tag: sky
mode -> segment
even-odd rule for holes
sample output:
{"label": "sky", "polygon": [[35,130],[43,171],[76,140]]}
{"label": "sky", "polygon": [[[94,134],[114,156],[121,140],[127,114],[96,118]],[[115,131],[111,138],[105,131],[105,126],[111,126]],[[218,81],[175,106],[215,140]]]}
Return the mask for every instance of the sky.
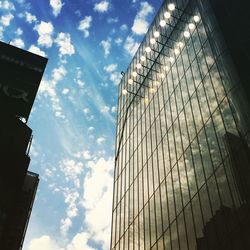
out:
{"label": "sky", "polygon": [[31,161],[29,170],[38,173],[41,177],[25,240],[23,250],[105,250],[109,248],[111,220],[113,178],[118,85],[121,78],[121,71],[126,71],[129,64],[163,0],[6,0],[2,0],[0,4],[0,40],[18,47],[46,57],[49,59],[28,123],[33,130],[34,138],[30,153]]}

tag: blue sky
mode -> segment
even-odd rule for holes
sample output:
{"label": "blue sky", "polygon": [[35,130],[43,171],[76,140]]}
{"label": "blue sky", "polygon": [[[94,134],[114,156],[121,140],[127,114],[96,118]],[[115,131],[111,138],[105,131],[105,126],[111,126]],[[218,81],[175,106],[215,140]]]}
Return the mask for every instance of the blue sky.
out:
{"label": "blue sky", "polygon": [[114,159],[115,129],[117,106],[117,88],[121,76],[120,72],[125,71],[146,31],[162,2],[161,0],[61,0],[2,0],[0,4],[0,40],[49,58],[49,60],[28,124],[33,129],[34,139],[30,154],[32,160],[29,169],[40,174],[40,182],[25,241],[23,250],[78,250],[109,249]]}

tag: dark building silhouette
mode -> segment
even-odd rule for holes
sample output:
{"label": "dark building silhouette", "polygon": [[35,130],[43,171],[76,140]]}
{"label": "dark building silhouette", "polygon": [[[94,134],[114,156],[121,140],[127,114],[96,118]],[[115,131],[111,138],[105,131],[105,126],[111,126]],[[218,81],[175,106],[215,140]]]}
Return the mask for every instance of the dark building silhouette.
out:
{"label": "dark building silhouette", "polygon": [[11,249],[22,249],[23,242],[31,212],[39,180],[38,174],[33,173],[28,171],[26,174],[23,185],[22,186],[15,201],[14,206],[10,208],[8,213],[9,215],[3,233],[3,237],[2,244],[6,250]]}
{"label": "dark building silhouette", "polygon": [[216,212],[212,219],[206,224],[203,230],[204,237],[197,239],[197,250],[207,250],[211,249],[216,250],[244,250],[249,249],[250,243],[249,231],[250,215],[250,209],[249,204],[244,204],[238,209],[233,209],[226,207],[222,207],[218,210]]}
{"label": "dark building silhouette", "polygon": [[111,250],[129,249],[138,250],[156,249],[179,250],[243,250],[250,249],[250,134],[250,31],[250,2],[245,0],[165,0],[161,7],[123,77],[119,86],[119,97],[117,121],[114,187],[112,219]]}
{"label": "dark building silhouette", "polygon": [[47,61],[47,59],[4,43],[0,42],[0,67],[1,71],[0,78],[0,114],[1,118],[0,125],[0,249],[7,250],[21,249],[34,199],[39,179],[37,174],[33,173],[27,171],[30,162],[29,151],[32,139],[32,130],[28,127],[26,123],[28,119]]}

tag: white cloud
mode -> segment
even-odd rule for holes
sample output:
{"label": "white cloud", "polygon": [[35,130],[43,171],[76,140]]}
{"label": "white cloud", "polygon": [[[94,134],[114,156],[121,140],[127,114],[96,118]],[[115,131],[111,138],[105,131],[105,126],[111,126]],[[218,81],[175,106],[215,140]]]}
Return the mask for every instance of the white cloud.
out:
{"label": "white cloud", "polygon": [[101,145],[107,140],[103,137],[99,137],[96,141],[98,145]]}
{"label": "white cloud", "polygon": [[89,114],[90,112],[89,108],[84,108],[83,110],[84,114]]}
{"label": "white cloud", "polygon": [[39,94],[43,94],[45,96],[49,96],[52,104],[52,108],[55,113],[56,116],[59,116],[63,118],[62,112],[62,109],[60,105],[60,101],[57,95],[55,88],[55,82],[52,80],[48,81],[46,80],[42,80],[39,89]]}
{"label": "white cloud", "polygon": [[3,39],[3,35],[4,29],[1,25],[0,27],[0,39]]}
{"label": "white cloud", "polygon": [[61,0],[50,0],[50,4],[53,10],[53,14],[55,17],[59,15],[57,14],[60,14],[61,10],[63,5]]}
{"label": "white cloud", "polygon": [[117,23],[119,21],[118,17],[113,18],[111,17],[110,16],[107,20],[108,23]]}
{"label": "white cloud", "polygon": [[[67,216],[69,216],[69,218],[72,218],[77,216],[78,214],[78,208],[75,206],[77,205],[69,207],[68,206],[67,212]],[[80,188],[80,185],[79,186]]]}
{"label": "white cloud", "polygon": [[91,237],[89,233],[83,232],[79,232],[81,233],[77,233],[72,239],[71,242],[66,245],[64,249],[59,246],[59,243],[55,241],[52,237],[48,235],[44,235],[38,238],[36,238],[32,239],[28,245],[28,250],[96,250],[88,245],[88,242],[90,238]]}
{"label": "white cloud", "polygon": [[78,67],[76,69],[76,79],[75,77],[74,82],[82,89],[84,87],[85,83],[82,79],[81,81],[82,73],[81,69],[82,68]]}
{"label": "white cloud", "polygon": [[72,222],[70,218],[65,218],[67,219],[62,219],[61,222],[60,230],[62,235],[65,236],[66,236],[69,229],[72,225]]}
{"label": "white cloud", "polygon": [[30,24],[36,21],[37,21],[37,20],[36,16],[35,16],[28,12],[25,12],[25,16],[26,22],[30,23]]}
{"label": "white cloud", "polygon": [[119,37],[115,39],[115,42],[118,46],[122,44],[121,43],[123,42],[123,39],[120,37]]}
{"label": "white cloud", "polygon": [[15,17],[10,13],[2,16],[1,17],[0,22],[3,26],[7,27],[8,25],[9,27],[11,20]]}
{"label": "white cloud", "polygon": [[127,30],[128,30],[128,28],[126,24],[124,24],[120,26],[120,30],[124,31]]}
{"label": "white cloud", "polygon": [[81,17],[82,14],[80,10],[79,9],[75,11],[76,16]]}
{"label": "white cloud", "polygon": [[77,152],[74,156],[78,158],[84,158],[86,160],[90,160],[92,157],[91,153],[89,152],[91,151],[85,150],[82,152]]}
{"label": "white cloud", "polygon": [[133,27],[132,25],[132,30],[135,34],[140,35],[146,34],[146,33],[148,29],[148,25],[149,25],[147,21],[143,19],[136,19],[134,22]]}
{"label": "white cloud", "polygon": [[45,172],[44,174],[48,177],[53,177],[53,175],[54,175],[52,170],[47,168],[46,167]]}
{"label": "white cloud", "polygon": [[85,16],[83,20],[81,20],[79,26],[78,25],[78,30],[83,31],[85,39],[86,38],[89,36],[89,29],[91,25],[92,19],[92,17],[90,16]]}
{"label": "white cloud", "polygon": [[91,159],[91,155],[89,151],[87,150],[85,151],[83,151],[83,157],[86,161],[87,160]]}
{"label": "white cloud", "polygon": [[105,106],[103,107],[102,107],[100,111],[102,112],[100,113],[108,113],[110,111],[110,107],[109,106]]}
{"label": "white cloud", "polygon": [[90,235],[87,233],[83,232],[81,233],[76,234],[74,238],[72,239],[71,243],[67,246],[67,250],[96,250],[88,245],[88,240],[90,239]]}
{"label": "white cloud", "polygon": [[110,5],[108,1],[105,0],[100,2],[95,4],[94,9],[96,11],[102,13],[107,12]]}
{"label": "white cloud", "polygon": [[117,72],[113,72],[112,74],[111,72],[110,79],[113,83],[114,85],[118,85],[120,82],[122,77],[121,73]]}
{"label": "white cloud", "polygon": [[61,163],[60,161],[59,167],[61,171],[64,174],[67,181],[72,180],[76,180],[82,172],[83,170],[83,164],[81,162],[77,162],[73,160],[69,159],[63,159]]}
{"label": "white cloud", "polygon": [[[103,246],[103,249],[109,249],[111,213],[112,211],[112,199],[113,177],[113,168],[114,164],[112,159],[106,160],[101,157],[98,161],[89,163],[90,172],[86,176],[84,180],[84,184],[83,189],[84,193],[83,198],[83,205],[86,210],[85,222],[87,223],[89,231],[93,234],[93,239],[102,242]],[[98,183],[98,185],[95,184]]]}
{"label": "white cloud", "polygon": [[60,32],[57,36],[56,40],[55,38],[55,43],[59,46],[59,50],[60,56],[65,55],[70,55],[70,56],[74,54],[75,52],[74,46],[71,43],[71,38],[69,33],[64,33]]}
{"label": "white cloud", "polygon": [[111,64],[109,65],[104,67],[104,70],[109,73],[110,73],[116,70],[117,68],[117,64]]}
{"label": "white cloud", "polygon": [[38,47],[34,45],[31,45],[29,49],[27,50],[35,54],[39,55],[43,57],[46,57],[47,56],[45,52],[43,51]]}
{"label": "white cloud", "polygon": [[95,129],[95,128],[91,126],[91,127],[88,128],[88,131],[89,133],[93,133]]}
{"label": "white cloud", "polygon": [[92,114],[91,113],[89,108],[85,108],[83,109],[83,113],[84,113],[87,120],[90,121],[94,119],[94,115]]}
{"label": "white cloud", "polygon": [[52,77],[53,79],[56,83],[61,80],[63,79],[63,78],[67,73],[67,71],[64,66],[61,66],[58,68],[53,69],[52,73]]}
{"label": "white cloud", "polygon": [[115,113],[117,111],[117,107],[116,106],[112,106],[111,111],[113,113]]}
{"label": "white cloud", "polygon": [[82,80],[78,79],[77,78],[76,82],[80,88],[83,88],[85,84]]}
{"label": "white cloud", "polygon": [[16,0],[16,2],[17,2],[21,5],[22,5],[23,8],[27,9],[31,9],[31,2],[28,0]]}
{"label": "white cloud", "polygon": [[63,95],[67,95],[69,93],[69,89],[68,88],[64,88],[62,92]]}
{"label": "white cloud", "polygon": [[48,48],[52,46],[53,42],[52,38],[52,34],[54,29],[53,24],[51,22],[47,22],[41,21],[40,24],[35,25],[34,29],[37,31],[39,35],[38,42],[39,45],[44,46]]}
{"label": "white cloud", "polygon": [[58,246],[57,242],[53,240],[50,236],[46,235],[42,236],[42,237],[31,240],[28,247],[28,250],[63,250]]}
{"label": "white cloud", "polygon": [[17,28],[17,31],[16,29],[15,33],[17,36],[21,36],[23,34],[23,30],[21,28]]}
{"label": "white cloud", "polygon": [[111,39],[109,38],[106,40],[101,41],[100,45],[103,47],[104,51],[105,57],[109,55],[110,54],[111,44]]}
{"label": "white cloud", "polygon": [[126,39],[124,46],[124,47],[128,54],[129,53],[132,57],[135,54],[140,44],[137,42],[135,42],[134,38],[130,36],[129,35]]}
{"label": "white cloud", "polygon": [[13,3],[9,1],[5,0],[6,1],[0,1],[0,9],[10,10],[8,11],[12,10],[15,10],[15,7]]}
{"label": "white cloud", "polygon": [[78,67],[76,68],[77,72],[77,77],[76,75],[77,79],[81,78],[82,74],[82,71],[80,67]]}
{"label": "white cloud", "polygon": [[42,94],[46,96],[49,96],[52,104],[52,108],[55,114],[55,116],[60,117],[64,119],[65,117],[62,112],[64,111],[60,105],[60,100],[56,92],[56,87],[57,83],[63,79],[66,75],[67,74],[67,70],[62,65],[57,68],[54,68],[51,75],[52,79],[48,80],[42,80],[39,89],[39,94]]}
{"label": "white cloud", "polygon": [[[66,236],[68,232],[68,231],[72,226],[73,225],[72,218],[76,217],[78,214],[78,207],[80,195],[78,189],[79,191],[80,185],[80,181],[79,177],[82,172],[82,163],[78,162],[73,161],[75,160],[64,159],[60,164],[59,166],[60,170],[64,175],[67,182],[69,182],[65,188],[61,188],[64,197],[64,201],[66,205],[66,218],[61,219],[60,224],[61,224],[60,229],[62,236]],[[73,188],[72,186],[73,183]]]}
{"label": "white cloud", "polygon": [[147,2],[141,2],[140,10],[139,11],[136,16],[133,24],[132,29],[133,32],[138,35],[142,35],[146,34],[147,30],[148,30],[149,24],[147,20],[146,20],[148,15],[153,13],[154,10],[152,6]]}
{"label": "white cloud", "polygon": [[21,38],[17,38],[13,40],[10,42],[10,44],[19,48],[24,48],[25,46],[24,42]]}
{"label": "white cloud", "polygon": [[33,139],[32,142],[30,150],[30,154],[33,160],[35,160],[33,159],[37,157],[40,156],[39,153],[39,144],[38,146],[35,140],[36,139]]}
{"label": "white cloud", "polygon": [[[80,194],[79,196],[79,192],[75,189],[69,188],[65,188],[67,189],[63,190],[63,194],[65,199],[64,202],[68,205],[67,210],[67,214],[68,218],[73,218],[77,216],[78,215],[78,211],[77,204],[79,200]],[[80,186],[76,188],[80,188]]]}

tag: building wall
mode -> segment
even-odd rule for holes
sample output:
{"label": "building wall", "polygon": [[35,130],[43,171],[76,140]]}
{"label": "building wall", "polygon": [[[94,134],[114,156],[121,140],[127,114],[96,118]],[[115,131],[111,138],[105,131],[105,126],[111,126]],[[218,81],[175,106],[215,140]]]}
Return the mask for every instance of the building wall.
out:
{"label": "building wall", "polygon": [[[164,14],[170,1],[165,1],[121,82],[119,92],[119,103],[117,123],[116,160],[115,168],[111,249],[218,249],[224,249],[223,241],[231,242],[231,233],[222,233],[217,225],[216,214],[225,207],[239,214],[242,205],[248,202],[249,172],[248,141],[249,119],[243,114],[250,113],[241,86],[240,78],[237,74],[230,54],[208,1],[177,1],[175,10],[171,12],[171,18],[167,19]],[[154,31],[159,31],[160,35],[154,44],[150,44],[150,39],[154,37]],[[163,20],[170,24],[162,27],[158,24]],[[234,220],[233,227],[239,226],[240,221]],[[147,45],[152,49],[149,53],[145,52]],[[206,233],[206,228],[212,228],[211,233]],[[195,23],[194,16],[198,16],[200,20]],[[241,163],[236,159],[241,154]],[[128,92],[123,96],[125,88]],[[205,246],[199,242],[205,242]]]}
{"label": "building wall", "polygon": [[23,243],[31,212],[36,193],[39,180],[38,174],[33,173],[28,171],[26,174],[22,188],[19,191],[18,196],[13,205],[8,212],[8,216],[6,226],[4,229],[1,244],[1,248],[7,250],[22,250]]}
{"label": "building wall", "polygon": [[32,131],[26,124],[44,71],[47,61],[47,59],[15,47],[11,45],[0,42],[0,67],[1,71],[0,82],[0,114],[1,118],[0,125],[0,249],[8,250],[21,249],[33,203],[38,183],[38,175],[27,172],[30,161],[29,153],[32,137]]}

